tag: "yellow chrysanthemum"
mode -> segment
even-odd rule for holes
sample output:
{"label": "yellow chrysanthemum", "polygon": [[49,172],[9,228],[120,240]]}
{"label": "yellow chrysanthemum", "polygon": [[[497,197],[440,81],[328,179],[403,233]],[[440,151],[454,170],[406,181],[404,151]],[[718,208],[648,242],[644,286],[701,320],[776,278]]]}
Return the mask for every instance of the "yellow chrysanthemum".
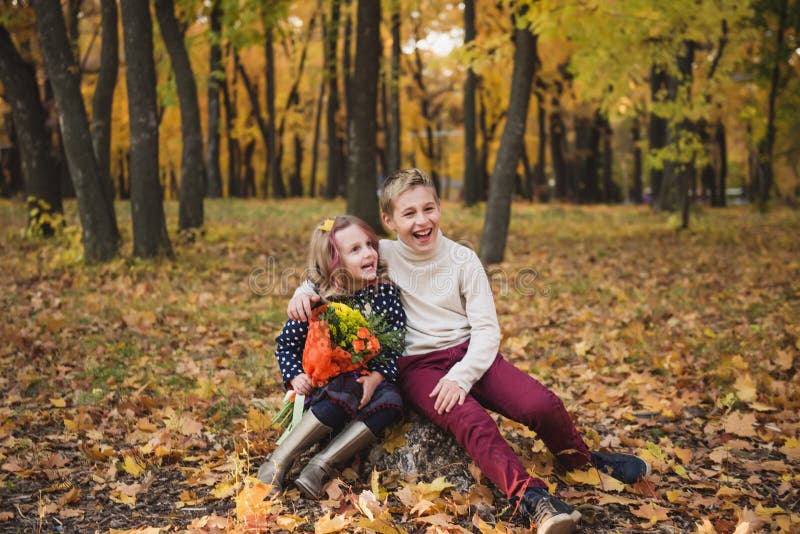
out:
{"label": "yellow chrysanthemum", "polygon": [[336,302],[328,304],[333,310],[339,320],[338,327],[340,331],[338,337],[340,346],[345,347],[356,337],[359,329],[367,326],[367,322],[363,315],[357,310],[350,307],[345,304]]}

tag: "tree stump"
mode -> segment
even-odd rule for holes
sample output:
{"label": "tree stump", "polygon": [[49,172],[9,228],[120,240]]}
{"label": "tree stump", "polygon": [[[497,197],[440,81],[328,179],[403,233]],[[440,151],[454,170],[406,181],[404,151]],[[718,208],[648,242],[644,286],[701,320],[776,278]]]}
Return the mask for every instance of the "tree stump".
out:
{"label": "tree stump", "polygon": [[405,432],[405,445],[388,452],[381,441],[375,444],[362,465],[362,470],[367,471],[366,476],[374,468],[380,471],[396,472],[420,482],[430,482],[443,475],[458,491],[465,492],[476,482],[469,470],[472,461],[453,436],[418,414],[411,411],[405,421],[397,428],[390,428],[384,436],[384,440],[390,439],[395,432]]}

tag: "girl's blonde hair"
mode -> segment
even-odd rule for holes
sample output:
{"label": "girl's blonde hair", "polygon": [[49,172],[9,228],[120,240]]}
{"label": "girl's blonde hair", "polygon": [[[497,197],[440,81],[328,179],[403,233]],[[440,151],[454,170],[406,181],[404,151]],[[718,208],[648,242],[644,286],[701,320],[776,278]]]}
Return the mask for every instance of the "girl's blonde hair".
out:
{"label": "girl's blonde hair", "polygon": [[[308,279],[316,286],[318,294],[325,300],[329,300],[348,295],[353,292],[354,282],[341,263],[339,252],[336,247],[335,240],[335,232],[353,225],[358,225],[366,234],[369,241],[378,252],[379,239],[376,233],[366,222],[359,218],[351,215],[340,215],[335,217],[327,219],[317,226],[312,233],[309,245],[308,268]],[[387,281],[386,268],[379,254],[377,269],[377,281]]]}

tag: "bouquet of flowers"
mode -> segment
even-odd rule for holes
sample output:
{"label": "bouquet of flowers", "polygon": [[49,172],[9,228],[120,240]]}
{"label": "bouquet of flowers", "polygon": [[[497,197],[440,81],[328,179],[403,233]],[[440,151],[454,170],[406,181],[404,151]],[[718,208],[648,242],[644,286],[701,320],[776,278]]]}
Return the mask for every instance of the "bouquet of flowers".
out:
{"label": "bouquet of flowers", "polygon": [[[363,314],[358,310],[341,303],[333,302],[316,308],[309,323],[302,361],[304,371],[311,379],[315,387],[320,387],[339,374],[350,371],[363,370],[367,362],[374,358],[379,362],[388,351],[402,353],[405,348],[405,329],[393,330],[384,317],[369,313]],[[273,425],[278,425],[286,430],[278,441],[282,442],[302,416],[305,397],[291,390],[286,393],[283,406],[271,421]]]}
{"label": "bouquet of flowers", "polygon": [[389,350],[402,353],[405,347],[405,330],[392,330],[384,317],[369,313],[365,314],[343,303],[331,302],[316,309],[309,324],[307,337],[302,360],[305,373],[309,376],[316,387],[322,386],[332,378],[344,372],[362,369],[367,362],[374,358],[380,359]]}

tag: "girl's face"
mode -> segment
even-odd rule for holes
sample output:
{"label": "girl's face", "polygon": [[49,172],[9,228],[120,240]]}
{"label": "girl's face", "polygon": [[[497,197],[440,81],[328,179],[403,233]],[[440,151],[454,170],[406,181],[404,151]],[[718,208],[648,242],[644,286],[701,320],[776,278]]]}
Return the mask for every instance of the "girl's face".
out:
{"label": "girl's face", "polygon": [[340,265],[344,267],[354,284],[354,291],[361,289],[377,278],[378,258],[378,253],[374,245],[362,228],[355,224],[336,231],[334,238],[340,259]]}

